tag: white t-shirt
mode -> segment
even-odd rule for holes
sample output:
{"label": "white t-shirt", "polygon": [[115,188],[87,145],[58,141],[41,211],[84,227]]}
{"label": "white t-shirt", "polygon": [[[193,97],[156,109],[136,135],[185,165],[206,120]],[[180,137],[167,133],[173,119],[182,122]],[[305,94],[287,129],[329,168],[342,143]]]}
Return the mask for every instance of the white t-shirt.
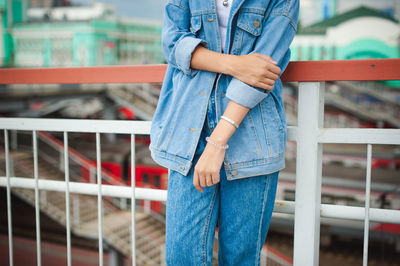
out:
{"label": "white t-shirt", "polygon": [[[216,0],[217,15],[218,17],[219,29],[221,38],[221,42],[222,50],[224,50],[227,37],[227,29],[229,16],[233,0]],[[228,2],[226,6],[223,5],[224,2]]]}

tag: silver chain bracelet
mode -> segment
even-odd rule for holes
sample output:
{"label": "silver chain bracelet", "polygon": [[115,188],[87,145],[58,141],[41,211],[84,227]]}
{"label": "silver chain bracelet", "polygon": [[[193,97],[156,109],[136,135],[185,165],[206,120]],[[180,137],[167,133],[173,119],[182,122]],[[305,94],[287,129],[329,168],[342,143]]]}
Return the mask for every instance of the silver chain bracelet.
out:
{"label": "silver chain bracelet", "polygon": [[222,149],[226,149],[230,147],[229,146],[228,144],[222,145],[219,144],[212,141],[212,139],[211,141],[209,137],[206,137],[206,141],[211,144],[217,147],[218,148]]}
{"label": "silver chain bracelet", "polygon": [[230,123],[231,124],[237,129],[239,126],[235,121],[225,116],[221,116],[221,119],[223,119]]}

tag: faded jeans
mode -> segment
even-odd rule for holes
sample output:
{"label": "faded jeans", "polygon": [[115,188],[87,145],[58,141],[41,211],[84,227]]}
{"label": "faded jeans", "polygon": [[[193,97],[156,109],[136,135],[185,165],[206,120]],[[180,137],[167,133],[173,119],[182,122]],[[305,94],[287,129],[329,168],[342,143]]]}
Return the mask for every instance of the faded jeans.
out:
{"label": "faded jeans", "polygon": [[215,235],[215,230],[218,222],[218,265],[259,265],[261,250],[266,238],[274,205],[278,177],[279,171],[268,175],[263,175],[227,181],[223,166],[220,171],[220,182],[210,187],[204,187],[204,193],[197,191],[193,184],[193,175],[194,167],[206,145],[205,137],[209,135],[218,122],[215,116],[214,89],[210,98],[207,116],[194,157],[192,166],[187,177],[170,169],[168,183],[168,195],[166,209],[166,261],[168,265],[177,266],[196,265],[212,265],[213,257],[212,247]]}

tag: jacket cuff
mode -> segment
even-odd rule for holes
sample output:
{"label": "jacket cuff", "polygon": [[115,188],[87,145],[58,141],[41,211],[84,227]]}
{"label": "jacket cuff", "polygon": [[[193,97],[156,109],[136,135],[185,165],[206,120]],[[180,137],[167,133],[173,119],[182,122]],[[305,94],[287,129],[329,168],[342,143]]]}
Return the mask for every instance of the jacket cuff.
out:
{"label": "jacket cuff", "polygon": [[254,107],[269,94],[269,91],[251,86],[235,78],[232,78],[231,82],[230,82],[226,92],[226,97],[233,101],[250,109]]}
{"label": "jacket cuff", "polygon": [[176,45],[175,53],[175,57],[176,63],[179,69],[184,73],[188,75],[194,76],[198,71],[198,70],[190,68],[191,58],[192,54],[195,49],[199,44],[204,44],[202,45],[207,46],[207,43],[203,40],[198,38],[190,37],[192,36],[187,36],[183,38],[179,40],[179,41]]}

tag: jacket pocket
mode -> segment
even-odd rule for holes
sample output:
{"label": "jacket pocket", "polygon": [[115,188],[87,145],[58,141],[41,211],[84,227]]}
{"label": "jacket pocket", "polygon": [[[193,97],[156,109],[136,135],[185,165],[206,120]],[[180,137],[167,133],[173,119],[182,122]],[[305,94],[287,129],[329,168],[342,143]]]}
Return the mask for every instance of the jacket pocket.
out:
{"label": "jacket pocket", "polygon": [[195,37],[200,39],[205,40],[205,36],[204,31],[202,28],[202,15],[195,15],[191,17],[190,22],[190,32],[195,35]]}
{"label": "jacket pocket", "polygon": [[277,108],[276,104],[271,94],[260,102],[261,115],[263,121],[264,133],[266,137],[267,143],[267,149],[270,156],[275,157],[280,155],[284,151],[285,141],[285,135],[284,126],[279,114]]}
{"label": "jacket pocket", "polygon": [[242,54],[242,50],[245,53],[252,50],[257,39],[261,35],[262,31],[263,21],[264,17],[261,8],[260,10],[256,9],[256,11],[239,11],[237,23],[237,27],[233,44],[232,52],[235,54]]}
{"label": "jacket pocket", "polygon": [[238,16],[237,27],[241,29],[254,36],[258,36],[261,34],[262,28],[263,19],[263,15],[257,13],[245,11],[241,11]]}

